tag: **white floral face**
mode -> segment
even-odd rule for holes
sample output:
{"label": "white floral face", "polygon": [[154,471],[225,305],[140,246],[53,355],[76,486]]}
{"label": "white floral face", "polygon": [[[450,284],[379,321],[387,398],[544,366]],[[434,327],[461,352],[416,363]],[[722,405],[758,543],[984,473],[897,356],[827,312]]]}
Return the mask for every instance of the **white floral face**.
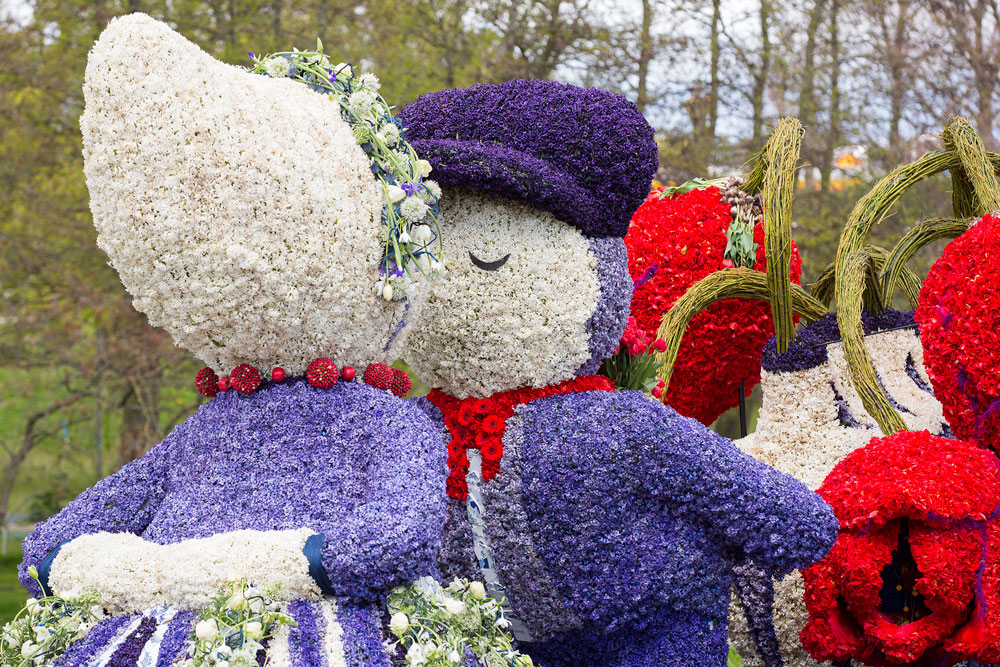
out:
{"label": "white floral face", "polygon": [[408,312],[403,302],[387,303],[375,289],[383,247],[382,198],[364,153],[356,143],[337,103],[288,79],[273,79],[220,63],[159,21],[137,14],[113,20],[90,53],[84,88],[86,106],[82,119],[86,176],[98,239],[139,310],[147,314],[151,323],[169,331],[177,343],[223,374],[243,362],[267,372],[274,365],[298,375],[318,356],[358,366],[394,359],[406,333],[395,335],[402,319],[416,317],[421,301],[414,299]]}
{"label": "white floral face", "polygon": [[428,286],[432,294],[419,321],[412,326],[404,357],[424,382],[459,397],[482,396],[525,386],[541,387],[570,379],[591,356],[587,323],[597,306],[601,294],[597,261],[586,238],[579,230],[554,218],[551,214],[505,199],[471,191],[445,189],[439,216],[446,241],[445,278]]}

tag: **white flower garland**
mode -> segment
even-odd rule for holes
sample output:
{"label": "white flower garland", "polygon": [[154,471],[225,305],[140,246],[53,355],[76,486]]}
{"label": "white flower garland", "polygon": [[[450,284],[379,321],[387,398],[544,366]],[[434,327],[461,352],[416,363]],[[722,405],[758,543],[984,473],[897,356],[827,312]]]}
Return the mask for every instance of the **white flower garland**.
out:
{"label": "white flower garland", "polygon": [[[288,77],[330,97],[340,105],[343,119],[350,123],[352,135],[369,157],[371,170],[380,183],[384,201],[381,221],[385,228],[385,244],[378,293],[387,300],[407,300],[416,288],[412,282],[417,273],[435,276],[440,274],[441,264],[435,256],[442,248],[436,217],[440,188],[435,182],[423,180],[431,171],[430,162],[420,159],[405,138],[405,132],[392,117],[392,109],[378,92],[380,84],[376,76],[369,73],[358,75],[352,65],[343,63],[333,66],[324,54],[321,41],[317,39],[317,49],[313,52],[280,52],[259,58],[249,53],[255,64],[251,71],[273,77]],[[431,244],[435,238],[438,242],[434,248]]]}
{"label": "white flower garland", "polygon": [[[98,597],[90,592],[77,597],[46,596],[40,599],[30,598],[14,618],[0,629],[0,665],[7,667],[39,667],[53,663],[75,642],[83,638],[106,615],[98,602]],[[38,582],[38,571],[31,565],[28,573]]]}
{"label": "white flower garland", "polygon": [[321,357],[347,360],[356,367],[397,358],[408,327],[384,350],[402,317],[418,317],[422,290],[417,290],[410,304],[384,301],[374,288],[384,251],[383,192],[338,105],[292,80],[265,77],[219,62],[161,22],[139,13],[113,20],[90,51],[84,86],[85,108],[81,121],[85,170],[99,246],[106,252],[138,309],[221,375],[243,362],[265,370],[279,365],[291,375],[301,374],[312,360]]}
{"label": "white flower garland", "polygon": [[476,655],[479,663],[491,666],[532,667],[531,658],[514,650],[512,638],[505,630],[511,625],[505,618],[500,604],[488,595],[482,582],[456,579],[445,589],[430,577],[423,577],[412,584],[396,588],[389,596],[388,605],[391,615],[389,629],[397,641],[387,643],[387,650],[394,653],[400,646],[405,652],[405,664],[409,666],[432,665],[443,667],[462,667],[466,660],[466,649]]}
{"label": "white flower garland", "polygon": [[[813,490],[817,489],[836,464],[848,454],[881,434],[873,419],[866,413],[851,381],[842,342],[827,345],[827,361],[813,368],[781,373],[762,372],[763,401],[755,432],[735,442],[742,450],[774,468],[793,476]],[[907,411],[901,415],[909,430],[926,430],[939,434],[946,423],[940,403],[929,393],[918,386],[906,371],[908,356],[922,381],[931,386],[923,366],[922,347],[914,329],[904,329],[865,336],[865,345],[888,394]],[[785,664],[791,667],[815,667],[830,664],[814,661],[800,645],[798,634],[808,619],[803,599],[804,589],[801,574],[794,572],[775,584],[774,620],[776,634]],[[731,604],[729,641],[741,656],[745,667],[763,667],[764,663],[758,656],[738,598],[734,595]],[[835,390],[845,402],[852,416],[864,427],[856,428],[844,426],[838,417]]]}
{"label": "white flower garland", "polygon": [[[595,310],[601,293],[596,261],[583,234],[574,227],[555,219],[551,214],[511,200],[469,190],[448,190],[441,206],[441,224],[448,240],[447,271],[443,279],[430,285],[431,301],[410,334],[404,357],[423,381],[458,397],[481,396],[525,386],[540,387],[570,379],[591,354],[586,323]],[[499,270],[487,271],[472,264],[470,252],[486,263],[509,258]]]}
{"label": "white flower garland", "polygon": [[209,604],[216,593],[234,580],[244,579],[263,589],[274,590],[277,600],[320,599],[322,594],[310,575],[308,561],[302,552],[306,539],[316,531],[309,529],[277,531],[242,530],[165,545],[154,544],[130,533],[99,533],[81,536],[62,547],[52,566],[49,583],[52,590],[67,598],[89,591],[96,591],[103,607],[113,614],[131,613],[164,605],[182,609],[202,608]]}

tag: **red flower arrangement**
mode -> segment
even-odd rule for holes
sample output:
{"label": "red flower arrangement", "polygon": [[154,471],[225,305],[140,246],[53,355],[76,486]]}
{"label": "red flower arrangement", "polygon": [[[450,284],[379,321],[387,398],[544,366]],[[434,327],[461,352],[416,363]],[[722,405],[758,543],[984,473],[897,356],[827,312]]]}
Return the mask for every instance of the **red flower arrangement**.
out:
{"label": "red flower arrangement", "polygon": [[448,447],[448,464],[450,472],[447,482],[447,492],[450,497],[459,500],[466,500],[468,493],[466,478],[470,464],[466,450],[475,449],[480,450],[483,481],[491,481],[499,472],[503,451],[503,441],[507,419],[513,415],[517,407],[541,398],[564,394],[588,391],[615,391],[615,384],[606,376],[587,376],[577,378],[555,385],[538,389],[530,387],[502,392],[485,399],[478,398],[458,399],[437,389],[431,390],[427,397],[441,412],[451,437]]}
{"label": "red flower arrangement", "polygon": [[988,214],[950,243],[932,267],[922,286],[915,318],[919,325],[925,365],[936,396],[941,403],[947,420],[957,436],[1000,451],[1000,266],[995,259],[1000,253],[1000,217]]}
{"label": "red flower arrangement", "polygon": [[808,622],[799,635],[803,645],[816,660],[853,660],[878,667],[909,664],[950,666],[969,658],[990,663],[1000,660],[1000,525],[997,521],[1000,498],[1000,464],[992,453],[970,443],[932,436],[927,431],[901,432],[887,438],[876,438],[838,463],[817,492],[831,505],[840,523],[839,539],[827,557],[804,571]]}
{"label": "red flower arrangement", "polygon": [[[713,272],[734,264],[725,257],[728,231],[732,222],[731,205],[723,200],[719,187],[708,187],[661,198],[659,192],[653,192],[634,214],[625,241],[628,250],[630,274],[638,286],[632,298],[631,311],[641,329],[655,338],[664,314],[691,285]],[[740,381],[744,379],[747,395],[760,380],[760,362],[763,347],[773,332],[769,303],[730,299],[713,305],[693,318],[681,343],[671,382],[663,401],[683,415],[693,417],[708,425],[729,408],[737,405]],[[763,224],[758,222],[753,229],[753,240],[757,244],[755,270],[766,271]],[[801,263],[797,247],[793,242],[790,276],[793,282],[800,283]]]}

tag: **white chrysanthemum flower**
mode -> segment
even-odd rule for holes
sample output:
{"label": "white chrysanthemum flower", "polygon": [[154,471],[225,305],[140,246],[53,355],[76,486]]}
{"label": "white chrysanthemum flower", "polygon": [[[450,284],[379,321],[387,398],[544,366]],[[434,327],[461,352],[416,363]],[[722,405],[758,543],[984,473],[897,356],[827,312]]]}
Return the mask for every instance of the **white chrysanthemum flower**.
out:
{"label": "white chrysanthemum flower", "polygon": [[398,126],[394,123],[387,123],[379,132],[379,138],[390,148],[396,145],[400,139],[400,131]]}
{"label": "white chrysanthemum flower", "polygon": [[360,76],[360,83],[362,87],[373,92],[378,91],[380,87],[380,82],[377,76],[373,73],[368,72]]}
{"label": "white chrysanthemum flower", "polygon": [[354,92],[348,97],[347,104],[348,109],[360,116],[364,116],[370,114],[376,103],[376,98],[374,94],[367,90],[359,90]]}
{"label": "white chrysanthemum flower", "polygon": [[277,78],[285,77],[289,74],[291,62],[283,56],[273,56],[267,60],[264,64],[265,71],[271,76]]}
{"label": "white chrysanthemum flower", "polygon": [[440,199],[442,192],[440,185],[436,181],[432,180],[424,180],[423,185],[426,189],[429,194],[435,199]]}
{"label": "white chrysanthemum flower", "polygon": [[400,212],[404,219],[412,223],[419,223],[424,219],[430,210],[427,204],[421,198],[414,196],[409,196],[400,205]]}

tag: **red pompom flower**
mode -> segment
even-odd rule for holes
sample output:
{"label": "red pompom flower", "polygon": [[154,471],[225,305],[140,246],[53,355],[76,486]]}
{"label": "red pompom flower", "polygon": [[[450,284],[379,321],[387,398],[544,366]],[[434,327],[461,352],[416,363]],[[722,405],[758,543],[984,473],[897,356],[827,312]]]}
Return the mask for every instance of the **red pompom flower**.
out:
{"label": "red pompom flower", "polygon": [[395,395],[399,397],[403,397],[410,391],[412,384],[410,379],[406,372],[399,369],[392,369],[392,378],[390,387],[390,391]]}
{"label": "red pompom flower", "polygon": [[816,660],[855,660],[867,665],[952,665],[965,660],[993,663],[1000,660],[1000,528],[997,518],[1000,504],[1000,464],[992,453],[970,443],[932,436],[927,432],[902,432],[886,438],[874,438],[867,446],[851,453],[835,467],[818,491],[841,521],[839,539],[826,558],[804,571],[809,621],[799,635],[803,645]]}
{"label": "red pompom flower", "polygon": [[320,358],[313,361],[308,367],[306,371],[306,378],[308,383],[312,386],[321,389],[328,389],[334,386],[338,379],[338,369],[335,363],[331,360],[327,358]]}
{"label": "red pompom flower", "polygon": [[241,364],[234,368],[230,376],[231,386],[238,391],[245,394],[253,393],[261,385],[261,377],[259,371],[254,367],[248,364]]}
{"label": "red pompom flower", "polygon": [[219,390],[219,378],[211,368],[206,366],[201,369],[197,374],[195,380],[195,385],[198,392],[203,395],[210,398],[215,396]]}
{"label": "red pompom flower", "polygon": [[362,378],[363,382],[377,388],[385,390],[390,390],[393,380],[393,369],[381,362],[376,362],[368,366],[365,371]]}

